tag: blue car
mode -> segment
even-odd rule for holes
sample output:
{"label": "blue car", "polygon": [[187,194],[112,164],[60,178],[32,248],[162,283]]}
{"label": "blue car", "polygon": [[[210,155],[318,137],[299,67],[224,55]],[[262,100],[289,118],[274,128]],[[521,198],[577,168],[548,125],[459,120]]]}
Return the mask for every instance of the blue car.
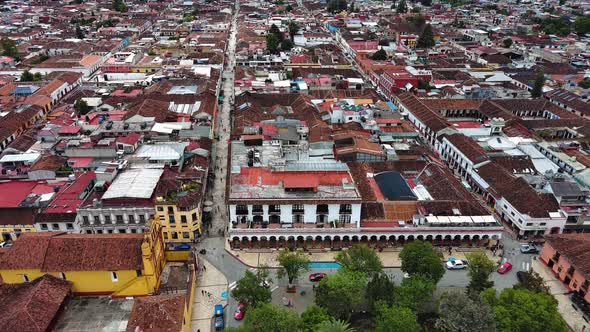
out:
{"label": "blue car", "polygon": [[214,326],[216,330],[220,330],[224,329],[224,327],[223,306],[220,304],[218,304],[214,306],[214,315],[215,317],[214,322]]}
{"label": "blue car", "polygon": [[174,247],[175,252],[176,251],[179,251],[190,250],[191,248],[189,244],[181,244],[179,245]]}

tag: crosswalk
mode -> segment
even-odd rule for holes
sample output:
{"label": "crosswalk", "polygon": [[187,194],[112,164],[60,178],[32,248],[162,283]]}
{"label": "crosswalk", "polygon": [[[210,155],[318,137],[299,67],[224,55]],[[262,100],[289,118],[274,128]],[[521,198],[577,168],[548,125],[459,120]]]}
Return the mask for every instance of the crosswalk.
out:
{"label": "crosswalk", "polygon": [[237,281],[235,281],[231,283],[228,286],[228,290],[230,291],[237,287]]}

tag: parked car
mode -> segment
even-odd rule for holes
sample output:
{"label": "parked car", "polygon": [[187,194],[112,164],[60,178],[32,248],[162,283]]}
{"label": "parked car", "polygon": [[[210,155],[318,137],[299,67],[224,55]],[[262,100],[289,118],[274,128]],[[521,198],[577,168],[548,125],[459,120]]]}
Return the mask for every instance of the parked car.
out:
{"label": "parked car", "polygon": [[189,244],[181,244],[177,246],[175,246],[173,250],[177,251],[181,251],[190,250],[191,248]]}
{"label": "parked car", "polygon": [[453,260],[451,261],[447,261],[446,264],[446,268],[450,270],[466,269],[464,268],[466,268],[468,264],[467,261],[459,260]]}
{"label": "parked car", "polygon": [[265,279],[261,281],[259,285],[262,287],[266,288],[270,288],[270,282],[272,281]]}
{"label": "parked car", "polygon": [[540,251],[534,246],[529,244],[524,244],[520,246],[520,249],[521,253],[527,254],[528,253],[532,254],[536,254]]}
{"label": "parked car", "polygon": [[224,327],[223,306],[220,304],[218,304],[214,306],[214,315],[215,317],[214,322],[214,326],[216,330],[220,330],[224,329]]}
{"label": "parked car", "polygon": [[322,280],[327,274],[325,273],[314,273],[309,275],[309,280],[312,282],[318,282]]}
{"label": "parked car", "polygon": [[513,265],[509,262],[504,262],[498,267],[497,272],[501,274],[504,274],[510,271],[511,270]]}
{"label": "parked car", "polygon": [[237,307],[234,313],[234,319],[239,321],[243,319],[245,314],[245,305],[242,303],[238,303]]}
{"label": "parked car", "polygon": [[12,247],[13,243],[9,241],[3,241],[5,242],[0,242],[0,248],[7,248]]}

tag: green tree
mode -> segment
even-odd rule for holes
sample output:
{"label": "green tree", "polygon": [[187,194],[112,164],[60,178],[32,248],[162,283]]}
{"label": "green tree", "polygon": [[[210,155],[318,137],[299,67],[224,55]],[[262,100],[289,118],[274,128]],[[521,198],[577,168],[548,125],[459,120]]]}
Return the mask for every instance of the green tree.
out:
{"label": "green tree", "polygon": [[32,73],[31,73],[27,70],[26,70],[21,74],[20,81],[23,82],[29,82],[34,81],[34,77]]}
{"label": "green tree", "polygon": [[413,276],[405,279],[400,285],[401,286],[395,287],[394,294],[396,304],[403,307],[409,308],[415,311],[421,311],[426,303],[430,302],[432,299],[433,293],[437,286],[428,278],[421,276]]}
{"label": "green tree", "polygon": [[129,10],[123,0],[113,0],[112,5],[113,10],[120,12],[126,12]]}
{"label": "green tree", "polygon": [[412,241],[404,246],[399,256],[402,262],[401,270],[407,273],[411,276],[423,276],[430,279],[435,285],[441,279],[445,272],[441,259],[441,255],[433,249],[432,245],[428,242],[418,241]]}
{"label": "green tree", "polygon": [[355,244],[349,249],[339,252],[336,257],[336,261],[341,264],[343,268],[353,271],[359,272],[363,272],[370,276],[383,272],[383,265],[375,250],[364,244]]}
{"label": "green tree", "polygon": [[590,16],[578,16],[575,21],[574,24],[574,29],[578,35],[583,36],[588,33],[590,32]]}
{"label": "green tree", "polygon": [[590,88],[590,79],[585,79],[583,80],[579,82],[578,81],[578,86],[584,89],[586,89]]}
{"label": "green tree", "polygon": [[278,51],[279,44],[280,42],[275,34],[267,34],[266,37],[267,50],[271,53],[276,53],[277,49]]}
{"label": "green tree", "polygon": [[293,9],[292,5],[290,4],[288,4],[285,8],[285,9],[287,12],[291,12]]}
{"label": "green tree", "polygon": [[550,294],[550,289],[546,284],[544,279],[536,272],[532,270],[528,272],[522,272],[522,281],[521,281],[513,287],[517,289],[521,288],[529,290],[534,292],[541,293],[545,293]]}
{"label": "green tree", "polygon": [[237,283],[236,287],[231,292],[232,297],[243,303],[249,307],[254,307],[264,303],[269,303],[271,300],[271,290],[263,286],[263,284],[267,278],[267,272],[260,272],[256,274],[250,271],[246,271],[245,275]]}
{"label": "green tree", "polygon": [[468,291],[474,292],[475,294],[479,294],[483,289],[489,288],[493,286],[493,281],[489,281],[489,277],[496,268],[496,264],[488,258],[484,251],[477,251],[476,252],[465,254],[468,261],[468,274],[470,277],[470,282],[468,286]]}
{"label": "green tree", "polygon": [[300,251],[296,251],[292,252],[284,250],[279,253],[278,260],[281,267],[278,272],[279,278],[284,278],[282,277],[287,276],[289,285],[292,285],[295,279],[302,273],[309,270],[309,262],[310,264],[309,256],[304,253]]}
{"label": "green tree", "polygon": [[18,51],[16,46],[16,42],[13,40],[5,37],[1,39],[0,40],[0,46],[2,49],[2,55],[7,56],[13,57],[14,58],[18,58]]}
{"label": "green tree", "polygon": [[300,28],[298,24],[296,22],[292,21],[290,21],[288,27],[289,35],[291,40],[293,41],[295,35],[299,32]]}
{"label": "green tree", "polygon": [[321,281],[316,289],[315,303],[320,306],[327,309],[330,314],[336,318],[348,320],[352,312],[358,311],[365,301],[365,288],[367,284],[367,276],[363,273],[344,270],[340,270],[337,274],[325,276]]}
{"label": "green tree", "polygon": [[543,94],[543,89],[545,81],[545,76],[543,71],[542,71],[537,74],[537,75],[534,82],[533,88],[531,92],[531,96],[534,98],[538,98],[542,96]]}
{"label": "green tree", "polygon": [[408,9],[407,5],[406,0],[401,0],[398,4],[396,10],[397,13],[399,14],[403,14],[407,12],[408,10]]}
{"label": "green tree", "polygon": [[258,305],[260,306],[250,309],[245,317],[244,324],[246,331],[259,332],[277,331],[286,332],[296,332],[300,330],[301,324],[301,320],[295,312],[273,305],[269,303]]}
{"label": "green tree", "polygon": [[523,332],[534,331],[563,332],[568,331],[567,325],[557,310],[557,304],[554,298],[550,295],[543,293],[537,293],[524,289],[516,289],[506,288],[500,293],[499,297],[495,297],[495,291],[492,289],[485,290],[481,297],[492,306],[496,323],[497,331],[502,332]]}
{"label": "green tree", "polygon": [[384,49],[380,49],[374,53],[371,57],[372,60],[378,60],[380,61],[387,60],[387,54],[385,50]]}
{"label": "green tree", "polygon": [[510,38],[507,38],[502,41],[502,44],[505,49],[506,48],[510,48],[512,46],[513,42],[514,41]]}
{"label": "green tree", "polygon": [[90,110],[90,108],[86,101],[82,99],[78,99],[74,104],[74,108],[78,113],[80,115],[86,115]]}
{"label": "green tree", "polygon": [[76,37],[79,39],[84,39],[85,35],[83,30],[81,29],[80,25],[76,25],[76,31],[75,29],[76,35]]}
{"label": "green tree", "polygon": [[268,34],[272,34],[276,35],[279,41],[281,41],[284,39],[284,35],[283,34],[280,30],[277,25],[274,24],[273,23],[269,29]]}
{"label": "green tree", "polygon": [[327,9],[328,11],[333,13],[335,12],[339,12],[347,10],[348,6],[346,0],[329,0],[328,2]]}
{"label": "green tree", "polygon": [[326,309],[316,305],[312,305],[307,307],[305,311],[301,314],[302,326],[302,330],[306,332],[315,332],[319,324],[330,319],[331,317]]}
{"label": "green tree", "polygon": [[370,281],[368,282],[366,292],[366,298],[370,308],[375,310],[375,306],[378,302],[382,302],[388,305],[393,305],[394,301],[394,295],[395,285],[385,274],[379,273],[378,274],[374,274]]}
{"label": "green tree", "polygon": [[452,292],[443,296],[440,301],[439,308],[439,318],[436,323],[436,327],[441,331],[454,332],[469,332],[473,331],[484,332],[492,332],[496,331],[494,314],[491,307],[486,303],[480,301],[479,299],[475,300],[469,297],[464,292]]}
{"label": "green tree", "polygon": [[291,39],[284,39],[281,43],[281,48],[282,50],[287,51],[291,50],[293,47],[293,41],[292,43]]}
{"label": "green tree", "polygon": [[409,308],[396,306],[391,307],[382,305],[377,310],[376,328],[375,329],[376,332],[417,332],[421,330],[420,326],[417,321],[417,316],[415,312]]}
{"label": "green tree", "polygon": [[427,23],[419,38],[417,42],[417,47],[420,48],[430,48],[434,46],[435,46],[434,36],[432,30],[431,25]]}
{"label": "green tree", "polygon": [[350,327],[350,325],[348,322],[332,318],[330,319],[325,321],[321,323],[317,326],[317,332],[354,332],[354,329]]}
{"label": "green tree", "polygon": [[43,78],[42,74],[38,72],[34,74],[33,77],[33,81],[41,81]]}

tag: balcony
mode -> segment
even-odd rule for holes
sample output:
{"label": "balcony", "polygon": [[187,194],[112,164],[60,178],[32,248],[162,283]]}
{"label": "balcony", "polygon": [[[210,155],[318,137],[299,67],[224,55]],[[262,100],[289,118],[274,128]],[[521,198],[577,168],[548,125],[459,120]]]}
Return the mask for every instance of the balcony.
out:
{"label": "balcony", "polygon": [[316,209],[316,214],[328,214],[329,212],[328,206],[326,205],[318,205]]}
{"label": "balcony", "polygon": [[236,209],[236,215],[248,215],[248,210],[247,208],[245,209]]}
{"label": "balcony", "polygon": [[269,213],[274,214],[280,214],[281,212],[280,206],[278,205],[270,205],[269,208]]}
{"label": "balcony", "polygon": [[339,214],[352,214],[352,209],[350,208],[344,208],[346,209],[341,208],[339,211]]}
{"label": "balcony", "polygon": [[259,214],[263,214],[263,210],[262,206],[253,206],[252,211],[252,213],[257,215]]}

